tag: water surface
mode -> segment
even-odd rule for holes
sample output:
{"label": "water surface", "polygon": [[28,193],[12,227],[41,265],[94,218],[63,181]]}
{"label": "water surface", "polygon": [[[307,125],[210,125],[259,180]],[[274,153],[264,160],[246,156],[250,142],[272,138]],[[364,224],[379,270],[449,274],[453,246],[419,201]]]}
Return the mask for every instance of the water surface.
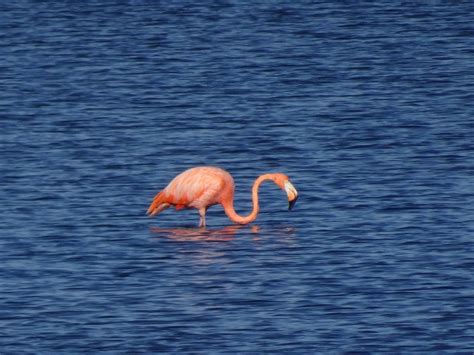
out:
{"label": "water surface", "polygon": [[[0,5],[1,232],[0,245],[0,347],[3,353],[153,352],[202,353],[296,352],[444,352],[471,353],[474,348],[473,268],[474,203],[474,107],[474,48],[471,2],[417,4],[322,2],[199,2],[98,1],[54,3],[24,0]],[[208,231],[197,230],[197,211],[167,211],[154,220],[144,214],[155,193],[184,169],[203,164],[225,167],[236,180],[236,210],[243,214],[251,209],[250,188],[257,175],[278,170],[289,175],[301,195],[293,211],[287,212],[286,195],[270,183],[261,187],[261,212],[256,222],[246,227],[233,227],[219,206],[208,210]]]}

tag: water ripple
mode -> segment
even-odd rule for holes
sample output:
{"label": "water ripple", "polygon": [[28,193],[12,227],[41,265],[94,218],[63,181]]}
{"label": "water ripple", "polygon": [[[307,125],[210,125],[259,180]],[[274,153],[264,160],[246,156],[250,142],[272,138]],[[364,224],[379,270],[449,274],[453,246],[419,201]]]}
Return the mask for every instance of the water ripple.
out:
{"label": "water ripple", "polygon": [[[373,4],[319,2],[305,5],[281,1],[257,4],[248,2],[159,3],[145,1],[49,3],[24,0],[0,5],[1,169],[2,237],[0,241],[0,347],[3,353],[75,353],[79,352],[184,353],[456,352],[472,353],[474,336],[473,277],[474,190],[473,87],[471,3]],[[241,214],[251,210],[250,185],[259,174],[278,170],[289,175],[301,194],[295,210],[287,213],[285,195],[271,183],[261,186],[261,213],[253,226],[232,226],[220,207],[209,209],[208,230],[197,229],[197,211],[167,211],[152,221],[144,213],[154,194],[185,168],[202,164],[226,167],[236,180],[236,208]]]}

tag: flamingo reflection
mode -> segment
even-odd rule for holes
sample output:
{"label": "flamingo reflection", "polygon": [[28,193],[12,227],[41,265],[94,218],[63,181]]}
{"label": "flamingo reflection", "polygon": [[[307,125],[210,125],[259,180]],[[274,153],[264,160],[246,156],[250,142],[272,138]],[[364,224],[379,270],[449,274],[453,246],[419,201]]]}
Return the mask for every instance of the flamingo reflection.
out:
{"label": "flamingo reflection", "polygon": [[[168,228],[152,227],[151,231],[171,240],[182,242],[204,241],[207,242],[227,242],[233,240],[238,230],[245,228],[247,227],[244,225],[233,225],[213,230],[200,228]],[[256,234],[259,230],[259,226],[252,226],[250,229],[251,232]]]}

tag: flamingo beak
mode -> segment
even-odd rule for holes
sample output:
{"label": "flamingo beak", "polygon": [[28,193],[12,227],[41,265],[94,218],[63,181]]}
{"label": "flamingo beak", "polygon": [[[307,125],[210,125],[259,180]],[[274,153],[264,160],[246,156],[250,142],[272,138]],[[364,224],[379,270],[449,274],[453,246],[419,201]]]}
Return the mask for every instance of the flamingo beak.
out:
{"label": "flamingo beak", "polygon": [[289,205],[288,208],[290,210],[293,208],[296,202],[298,197],[298,193],[294,186],[288,181],[285,181],[285,183],[284,188],[288,196]]}

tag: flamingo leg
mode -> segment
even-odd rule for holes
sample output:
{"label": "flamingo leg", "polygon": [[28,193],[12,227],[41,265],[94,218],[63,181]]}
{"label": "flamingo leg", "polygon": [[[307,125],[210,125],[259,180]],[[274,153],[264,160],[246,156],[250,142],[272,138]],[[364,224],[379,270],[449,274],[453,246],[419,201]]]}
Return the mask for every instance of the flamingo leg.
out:
{"label": "flamingo leg", "polygon": [[200,222],[199,226],[200,228],[204,228],[206,225],[206,220],[205,216],[207,208],[200,208],[199,210],[200,218]]}

